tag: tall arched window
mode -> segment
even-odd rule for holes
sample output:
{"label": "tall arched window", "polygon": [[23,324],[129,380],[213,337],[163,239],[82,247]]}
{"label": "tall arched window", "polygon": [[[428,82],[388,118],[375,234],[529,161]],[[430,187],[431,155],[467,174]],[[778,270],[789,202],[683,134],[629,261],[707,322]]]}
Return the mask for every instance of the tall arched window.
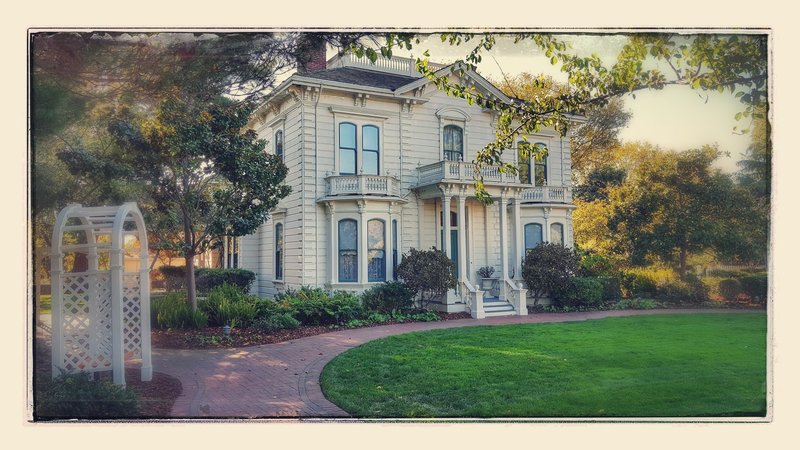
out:
{"label": "tall arched window", "polygon": [[345,219],[338,222],[338,252],[339,256],[338,263],[338,278],[339,282],[358,282],[358,226],[356,220],[350,219]]}
{"label": "tall arched window", "polygon": [[519,182],[525,184],[531,184],[532,179],[531,176],[531,163],[530,144],[524,141],[520,141],[517,146],[518,152],[518,160]]}
{"label": "tall arched window", "polygon": [[397,267],[399,263],[398,258],[399,251],[398,246],[398,221],[393,219],[392,224],[392,256],[393,278],[395,280],[397,280]]}
{"label": "tall arched window", "polygon": [[355,124],[345,122],[339,125],[339,154],[340,158],[339,171],[340,175],[352,175],[356,174],[356,170],[357,136],[357,128]]}
{"label": "tall arched window", "polygon": [[543,241],[542,234],[542,225],[537,223],[531,223],[525,225],[524,230],[524,239],[526,254],[530,250],[536,247]]}
{"label": "tall arched window", "polygon": [[283,162],[284,159],[284,152],[283,131],[278,129],[275,134],[275,154],[280,157]]}
{"label": "tall arched window", "polygon": [[461,127],[454,125],[446,125],[443,130],[443,147],[445,159],[451,161],[463,161],[463,130]]}
{"label": "tall arched window", "polygon": [[[543,186],[547,185],[547,160],[548,156],[546,152],[545,154],[538,158],[535,158],[534,174],[535,186]],[[538,150],[547,150],[547,146],[543,143],[537,143],[533,145]]]}
{"label": "tall arched window", "polygon": [[564,245],[563,232],[563,225],[559,223],[554,223],[550,225],[550,242],[559,244]]}
{"label": "tall arched window", "polygon": [[369,125],[365,125],[362,129],[362,173],[370,175],[379,175],[379,154],[380,150],[379,135],[379,129],[377,126]]}
{"label": "tall arched window", "polygon": [[283,280],[283,256],[284,254],[283,249],[284,245],[283,232],[283,225],[279,223],[275,225],[275,280]]}
{"label": "tall arched window", "polygon": [[386,281],[386,266],[385,243],[385,221],[378,219],[372,219],[367,222],[368,254],[368,282]]}

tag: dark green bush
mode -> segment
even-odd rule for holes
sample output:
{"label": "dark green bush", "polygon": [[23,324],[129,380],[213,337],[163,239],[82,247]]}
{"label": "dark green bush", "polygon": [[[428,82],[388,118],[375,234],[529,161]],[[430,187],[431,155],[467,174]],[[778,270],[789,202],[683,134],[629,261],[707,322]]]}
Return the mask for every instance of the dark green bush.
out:
{"label": "dark green bush", "polygon": [[281,313],[266,317],[262,317],[253,322],[252,328],[265,332],[272,332],[287,329],[296,329],[301,325],[300,321],[296,319],[289,314],[285,313]]}
{"label": "dark green bush", "polygon": [[639,309],[643,310],[650,309],[655,309],[659,307],[655,301],[647,299],[636,298],[634,299],[625,299],[621,300],[613,305],[612,309],[618,310],[627,309]]}
{"label": "dark green bush", "polygon": [[251,271],[243,269],[216,269],[202,268],[195,271],[196,281],[195,281],[198,291],[203,292],[209,292],[215,288],[224,284],[235,286],[244,293],[248,293],[256,277],[255,273]]}
{"label": "dark green bush", "polygon": [[200,310],[193,311],[187,300],[185,293],[171,292],[161,298],[155,299],[151,302],[151,323],[154,323],[156,328],[167,329],[181,329],[188,328],[201,329],[206,327],[208,323],[208,317],[206,313]]}
{"label": "dark green bush", "polygon": [[696,277],[692,276],[688,276],[683,280],[668,280],[661,282],[657,285],[656,298],[671,303],[684,303],[699,304],[708,301],[708,288]]}
{"label": "dark green bush", "polygon": [[429,250],[417,250],[413,248],[403,256],[402,262],[397,266],[397,276],[419,296],[419,306],[424,309],[432,302],[446,295],[447,291],[456,287],[455,271],[452,262],[443,252],[433,247]]}
{"label": "dark green bush", "polygon": [[542,243],[527,252],[522,264],[522,275],[528,289],[529,294],[534,297],[534,306],[538,303],[540,298],[548,293],[554,298],[563,297],[562,293],[571,288],[571,281],[578,271],[578,257],[574,250],[555,243]]}
{"label": "dark green bush", "polygon": [[37,399],[34,413],[39,418],[67,419],[71,418],[92,419],[104,419],[134,417],[138,412],[139,406],[136,394],[132,391],[107,381],[90,381],[86,374],[69,374],[63,373],[55,379],[47,383]]}
{"label": "dark green bush", "polygon": [[352,292],[336,291],[332,295],[320,288],[312,288],[303,286],[300,290],[287,293],[279,297],[279,304],[285,308],[304,325],[319,325],[340,324],[363,316],[363,309],[359,297]]}
{"label": "dark green bush", "polygon": [[238,287],[226,284],[212,288],[207,298],[198,302],[198,307],[208,315],[210,325],[214,326],[249,327],[257,317],[257,303],[259,299],[244,294]]}
{"label": "dark green bush", "polygon": [[183,266],[173,266],[165,265],[158,268],[159,272],[163,275],[165,284],[165,289],[169,292],[182,290],[186,289],[185,280],[186,268]]}
{"label": "dark green bush", "polygon": [[560,292],[552,294],[555,306],[590,306],[599,304],[601,302],[604,288],[602,281],[594,277],[573,277],[567,288]]}
{"label": "dark green bush", "polygon": [[730,302],[735,301],[740,293],[742,293],[742,285],[738,279],[732,278],[728,278],[720,281],[719,284],[719,290],[720,294],[725,300]]}
{"label": "dark green bush", "polygon": [[362,294],[362,304],[366,310],[387,313],[395,311],[404,311],[413,308],[413,303],[415,292],[404,283],[398,282],[390,281],[373,287]]}
{"label": "dark green bush", "polygon": [[753,301],[763,303],[765,302],[768,296],[768,274],[765,272],[745,276],[740,279],[743,292]]}
{"label": "dark green bush", "polygon": [[616,301],[622,298],[621,283],[620,276],[609,275],[609,276],[596,277],[603,284],[602,301],[605,302],[609,302]]}

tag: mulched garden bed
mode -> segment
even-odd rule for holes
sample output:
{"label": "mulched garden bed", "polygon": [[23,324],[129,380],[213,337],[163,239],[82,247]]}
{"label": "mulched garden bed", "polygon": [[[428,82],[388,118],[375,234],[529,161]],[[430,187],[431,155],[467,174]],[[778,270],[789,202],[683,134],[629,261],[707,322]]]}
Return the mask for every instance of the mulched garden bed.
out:
{"label": "mulched garden bed", "polygon": [[[167,330],[153,329],[151,333],[151,345],[156,348],[181,349],[195,349],[234,348],[277,343],[295,339],[337,331],[345,328],[338,326],[302,326],[292,330],[283,330],[267,333],[252,329],[232,329],[230,336],[223,336],[222,327],[210,327],[200,330],[186,329],[175,329]],[[438,313],[441,320],[455,320],[471,318],[470,314],[464,312],[460,313]],[[371,324],[366,327],[394,324],[395,321],[377,324]]]}
{"label": "mulched garden bed", "polygon": [[[160,372],[154,372],[151,382],[143,382],[140,378],[140,369],[135,368],[126,368],[125,378],[127,387],[137,394],[139,406],[138,414],[134,412],[118,419],[142,419],[165,418],[169,417],[173,404],[182,393],[182,384],[177,378]],[[46,389],[51,377],[51,348],[41,340],[37,340],[35,348],[35,356],[33,372],[34,380],[33,386],[34,390],[34,419],[39,420],[47,420],[48,418],[37,416],[36,399],[43,389]],[[113,374],[109,371],[96,373],[96,379],[111,381]]]}

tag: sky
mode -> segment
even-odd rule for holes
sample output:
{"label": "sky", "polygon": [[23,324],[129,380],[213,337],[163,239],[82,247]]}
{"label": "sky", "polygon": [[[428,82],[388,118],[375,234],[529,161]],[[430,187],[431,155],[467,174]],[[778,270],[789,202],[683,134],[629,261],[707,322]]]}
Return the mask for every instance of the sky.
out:
{"label": "sky", "polygon": [[[744,120],[737,122],[733,116],[743,109],[742,104],[729,93],[695,91],[686,86],[671,86],[659,91],[640,91],[623,97],[626,107],[632,114],[631,120],[620,136],[623,141],[647,141],[664,149],[679,151],[716,143],[723,152],[728,152],[731,156],[721,158],[716,165],[725,171],[732,172],[737,169],[736,164],[749,144],[749,135],[736,132],[733,128],[747,126]],[[553,66],[547,57],[534,48],[532,43],[514,43],[509,39],[500,41],[490,52],[486,52],[477,70],[486,77],[497,80],[524,72],[547,74],[560,81],[566,81],[566,77],[560,70],[560,65]],[[619,50],[626,40],[626,36],[621,34],[593,35],[589,34],[563,36],[578,54],[588,56],[595,52],[607,66],[612,64]],[[433,62],[448,62],[464,57],[471,48],[470,43],[455,48],[443,43],[437,35],[423,40],[412,49],[411,56],[420,56],[428,49]],[[403,56],[409,56],[407,51]]]}

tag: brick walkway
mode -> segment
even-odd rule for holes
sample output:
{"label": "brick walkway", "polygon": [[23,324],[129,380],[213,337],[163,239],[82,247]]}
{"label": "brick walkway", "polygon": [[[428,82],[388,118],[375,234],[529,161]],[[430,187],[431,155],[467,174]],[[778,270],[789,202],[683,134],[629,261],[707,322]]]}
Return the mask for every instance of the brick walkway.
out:
{"label": "brick walkway", "polygon": [[318,381],[323,367],[338,354],[369,341],[387,336],[415,331],[473,326],[482,326],[506,324],[576,321],[614,316],[714,312],[723,312],[719,310],[693,310],[605,311],[582,313],[543,314],[436,322],[401,324],[339,331],[275,344],[222,350],[185,350],[153,349],[153,369],[179,378],[183,385],[183,393],[173,407],[172,416],[183,418],[208,418],[347,417],[347,413],[324,398]]}

